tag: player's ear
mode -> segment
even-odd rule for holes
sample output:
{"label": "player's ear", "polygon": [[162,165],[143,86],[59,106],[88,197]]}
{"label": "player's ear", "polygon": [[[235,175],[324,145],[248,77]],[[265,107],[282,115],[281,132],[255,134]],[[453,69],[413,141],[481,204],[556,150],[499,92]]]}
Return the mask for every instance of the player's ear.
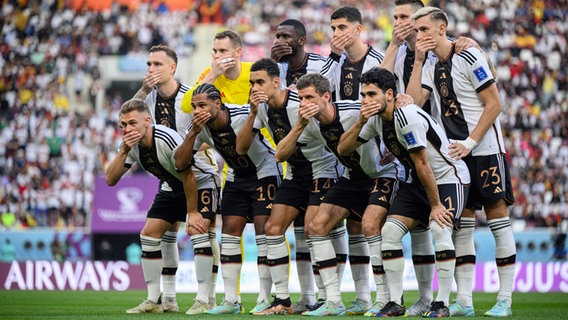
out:
{"label": "player's ear", "polygon": [[236,54],[240,57],[241,55],[242,57],[243,49],[242,47],[238,47],[236,50]]}
{"label": "player's ear", "polygon": [[308,39],[304,36],[301,36],[300,38],[299,36],[298,43],[300,46],[304,46],[307,40]]}
{"label": "player's ear", "polygon": [[446,25],[444,23],[440,23],[439,28],[439,35],[441,36],[445,36],[446,34]]}

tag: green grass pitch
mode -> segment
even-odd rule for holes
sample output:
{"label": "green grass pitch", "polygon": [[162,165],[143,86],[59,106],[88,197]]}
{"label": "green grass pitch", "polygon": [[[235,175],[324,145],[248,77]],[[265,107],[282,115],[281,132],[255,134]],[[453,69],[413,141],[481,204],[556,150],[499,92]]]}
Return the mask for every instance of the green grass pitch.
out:
{"label": "green grass pitch", "polygon": [[[190,293],[179,293],[177,297],[180,310],[179,314],[155,314],[129,315],[124,313],[126,309],[136,306],[147,294],[143,291],[128,291],[122,292],[110,291],[7,291],[3,290],[0,293],[0,319],[145,319],[172,319],[189,318],[217,320],[231,318],[247,319],[260,318],[249,314],[216,316],[210,315],[185,315],[185,311],[192,305],[195,294]],[[568,293],[513,293],[513,319],[568,319]],[[474,293],[474,300],[477,317],[472,318],[481,319],[484,312],[490,308],[495,302],[496,293]],[[248,311],[253,307],[256,301],[256,294],[242,294],[243,304]],[[405,299],[408,306],[417,299],[417,291],[405,292]],[[346,305],[356,298],[354,293],[343,293],[343,299]],[[290,320],[302,318],[302,316],[286,316]],[[217,297],[218,303],[222,298],[222,294],[218,293]],[[292,294],[292,299],[298,299],[298,294]],[[270,316],[271,318],[284,316]]]}

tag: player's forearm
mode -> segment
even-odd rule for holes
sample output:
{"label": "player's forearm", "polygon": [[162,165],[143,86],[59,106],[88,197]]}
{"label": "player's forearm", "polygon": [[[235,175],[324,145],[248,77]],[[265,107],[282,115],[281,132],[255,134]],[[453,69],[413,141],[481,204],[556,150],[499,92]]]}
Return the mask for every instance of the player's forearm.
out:
{"label": "player's forearm", "polygon": [[149,95],[152,90],[152,88],[148,86],[146,86],[143,82],[142,86],[136,93],[133,97],[132,99],[138,100],[142,100],[144,101],[148,95]]}
{"label": "player's forearm", "polygon": [[492,84],[491,86],[482,91],[479,95],[481,100],[484,105],[483,111],[479,119],[477,124],[474,129],[469,136],[478,143],[491,127],[495,121],[498,117],[501,111],[501,105],[498,94],[497,89],[495,84]]}
{"label": "player's forearm", "polygon": [[116,185],[121,178],[128,169],[124,167],[124,166],[128,153],[121,148],[115,157],[108,166],[106,172],[105,171],[106,176],[106,180],[107,185],[112,186]]}
{"label": "player's forearm", "polygon": [[255,118],[255,115],[249,114],[249,117],[247,118],[236,139],[236,150],[239,155],[245,155],[248,151],[251,145],[255,135],[253,131],[253,126]]}
{"label": "player's forearm", "polygon": [[187,170],[182,173],[183,185],[186,201],[187,211],[189,215],[198,213],[198,204],[197,206],[198,199],[198,195],[196,183],[194,174],[192,170]]}
{"label": "player's forearm", "polygon": [[394,68],[399,48],[399,44],[398,46],[394,41],[391,41],[385,53],[384,58],[380,65],[380,67],[385,69],[391,72],[392,73],[394,73]]}
{"label": "player's forearm", "polygon": [[[418,177],[426,193],[428,201],[431,207],[442,204],[439,197],[438,189],[435,178],[430,165],[425,155],[417,156],[412,153],[411,154],[412,159],[415,165],[415,169]],[[422,151],[425,153],[425,150]]]}
{"label": "player's forearm", "polygon": [[426,99],[423,94],[422,87],[422,62],[414,62],[413,70],[406,89],[406,94],[410,95],[414,99],[414,103],[421,107],[425,104]]}
{"label": "player's forearm", "polygon": [[296,145],[298,140],[300,136],[303,131],[302,127],[298,125],[295,125],[285,138],[280,141],[277,146],[275,156],[275,160],[280,163],[285,161],[289,159],[294,153],[297,147]]}
{"label": "player's forearm", "polygon": [[348,155],[355,151],[355,149],[361,144],[358,140],[358,137],[364,124],[359,118],[348,130],[341,135],[339,143],[337,148],[337,152],[341,155]]}
{"label": "player's forearm", "polygon": [[175,161],[175,166],[177,170],[184,170],[190,165],[193,158],[193,151],[197,133],[192,130],[190,130],[187,134],[183,142],[177,147],[174,155]]}

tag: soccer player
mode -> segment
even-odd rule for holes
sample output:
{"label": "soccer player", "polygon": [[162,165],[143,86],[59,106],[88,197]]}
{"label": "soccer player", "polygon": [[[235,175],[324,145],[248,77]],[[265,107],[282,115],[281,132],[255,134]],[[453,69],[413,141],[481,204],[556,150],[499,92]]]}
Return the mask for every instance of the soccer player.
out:
{"label": "soccer player", "polygon": [[[450,308],[453,315],[474,316],[472,296],[475,255],[473,236],[475,221],[475,210],[483,208],[496,243],[496,261],[500,282],[500,288],[497,298],[497,303],[484,315],[489,316],[511,316],[512,290],[514,278],[516,248],[507,206],[513,204],[514,200],[508,167],[505,157],[506,152],[499,120],[501,105],[496,84],[491,72],[489,63],[482,52],[473,46],[457,55],[453,43],[446,38],[447,16],[442,10],[432,7],[426,7],[419,10],[412,16],[414,27],[417,31],[415,64],[407,91],[419,105],[432,96],[436,102],[436,107],[432,109],[432,114],[443,126],[448,136],[452,141],[450,155],[456,159],[464,159],[468,166],[473,182],[470,196],[458,228],[454,235],[458,255],[456,273],[457,292],[456,301]],[[439,58],[431,58],[424,62],[427,53],[430,49]]]}
{"label": "soccer player", "polygon": [[[348,315],[364,314],[370,304],[370,291],[367,283],[355,282],[355,289],[359,303],[347,309],[343,305],[340,293],[336,254],[328,234],[336,224],[346,218],[364,222],[363,226],[378,233],[387,213],[391,198],[397,186],[397,168],[394,162],[389,161],[384,165],[379,164],[384,156],[385,146],[380,150],[375,141],[369,141],[350,154],[344,156],[337,154],[337,146],[340,137],[359,117],[360,102],[350,100],[331,102],[330,84],[327,78],[319,74],[308,74],[300,78],[297,85],[300,102],[300,117],[293,129],[278,145],[276,158],[285,158],[291,156],[298,145],[309,143],[314,140],[324,144],[331,150],[347,169],[342,177],[326,194],[315,216],[309,223],[307,228],[312,247],[312,252],[325,287],[327,299],[323,305],[316,310],[305,312],[307,316]],[[400,170],[401,178],[405,174],[401,165]],[[359,279],[359,275],[354,275],[354,279]],[[368,269],[363,271],[368,273]]]}
{"label": "soccer player", "polygon": [[402,183],[395,199],[390,208],[388,217],[382,229],[383,242],[382,249],[384,267],[387,277],[391,300],[375,316],[403,316],[405,312],[402,296],[404,261],[401,239],[409,230],[419,225],[423,228],[430,228],[435,242],[436,264],[438,275],[438,295],[424,316],[433,317],[449,317],[448,307],[455,265],[455,252],[452,240],[452,228],[454,219],[458,219],[467,198],[467,190],[470,179],[467,167],[463,161],[451,158],[449,154],[449,142],[443,129],[424,111],[416,105],[410,105],[395,110],[396,81],[394,75],[385,69],[374,68],[362,75],[361,80],[362,103],[360,117],[350,129],[342,136],[338,149],[341,154],[347,154],[363,143],[377,136],[381,137],[389,149],[411,172],[411,183]]}
{"label": "soccer player", "polygon": [[[125,312],[130,313],[148,313],[177,312],[178,308],[175,296],[175,282],[171,283],[164,277],[164,299],[160,304],[160,274],[174,277],[179,260],[176,238],[169,234],[177,234],[180,223],[186,220],[187,213],[190,228],[190,232],[195,249],[195,262],[198,270],[202,268],[197,264],[206,265],[202,275],[198,275],[198,282],[205,282],[208,289],[213,262],[209,241],[208,228],[216,209],[217,188],[214,181],[218,179],[217,172],[197,158],[192,163],[197,172],[204,172],[198,176],[191,170],[185,170],[181,175],[176,169],[174,161],[174,149],[182,143],[182,137],[175,131],[162,125],[152,125],[151,117],[147,105],[141,100],[129,100],[121,106],[119,122],[123,132],[123,141],[116,156],[111,162],[106,172],[106,181],[109,186],[114,186],[131,167],[135,163],[160,179],[160,188],[149,210],[145,224],[140,235],[142,251],[142,266],[148,289],[148,297],[138,306]],[[200,223],[192,222],[197,215],[204,215],[207,220]],[[206,250],[208,253],[206,259],[198,257]],[[197,199],[210,198],[208,203]],[[207,289],[203,298],[208,300]],[[170,249],[170,243],[175,244]]]}
{"label": "soccer player", "polygon": [[[249,114],[249,107],[245,106],[225,104],[221,102],[221,95],[215,86],[204,82],[195,89],[192,96],[193,122],[183,143],[176,151],[176,166],[181,167],[186,166],[204,142],[211,146],[221,155],[229,167],[221,204],[221,213],[223,218],[221,248],[222,275],[224,280],[225,292],[224,303],[205,312],[209,314],[238,314],[244,312],[237,291],[242,264],[241,237],[247,221],[254,221],[258,251],[258,265],[260,278],[270,278],[268,267],[266,262],[267,250],[264,225],[270,214],[273,199],[281,177],[281,171],[274,159],[274,150],[262,136],[254,140],[246,155],[237,155],[236,150],[236,137]],[[270,306],[270,286],[261,286],[256,306],[253,312],[261,311]],[[273,283],[268,279],[260,284]]]}
{"label": "soccer player", "polygon": [[[363,29],[361,12],[356,7],[345,6],[337,9],[331,14],[331,28],[333,32],[331,43],[331,52],[329,56],[333,62],[329,68],[324,68],[321,73],[330,80],[332,91],[332,101],[349,100],[360,100],[360,89],[359,78],[362,73],[380,64],[383,58],[383,54],[371,46],[364,43],[361,38],[361,33]],[[355,281],[369,283],[369,266],[370,256],[369,247],[365,239],[361,223],[351,219],[346,221],[349,235],[349,257],[351,271]],[[360,309],[368,309],[371,301],[356,300],[352,307]]]}
{"label": "soccer player", "polygon": [[[184,138],[185,130],[191,121],[191,115],[182,111],[181,106],[182,98],[190,88],[174,79],[178,60],[176,52],[168,46],[158,45],[150,48],[147,63],[148,68],[141,87],[132,99],[139,99],[144,100],[149,109],[153,123],[160,124],[175,130]],[[209,244],[204,252],[212,252],[213,266],[210,273],[211,279],[200,283],[198,287],[198,297],[211,305],[215,305],[215,290],[219,261],[219,247],[216,236],[214,220],[209,233]],[[164,259],[165,267],[176,270],[179,261],[177,245],[177,231],[169,230],[163,240],[163,246],[168,253]],[[164,288],[164,300],[162,307],[167,309],[171,297],[175,298],[175,275],[163,274]],[[201,161],[209,165],[217,172],[217,164],[214,155],[208,150],[203,150],[197,154]],[[177,304],[172,303],[172,309],[177,309]],[[220,182],[217,177],[216,185],[220,187]],[[170,254],[175,256],[172,260],[168,258]],[[201,276],[205,276],[206,272],[202,271]],[[202,254],[197,261],[202,259]],[[200,244],[201,248],[206,244]],[[203,297],[208,294],[208,298]],[[198,303],[196,307],[202,305]]]}
{"label": "soccer player", "polygon": [[[243,62],[241,59],[243,52],[243,43],[241,37],[236,33],[230,30],[225,30],[216,34],[214,38],[211,66],[206,68],[200,75],[196,84],[207,83],[213,84],[221,93],[221,98],[224,103],[243,105],[248,103],[250,88],[250,68],[253,62]],[[187,113],[191,113],[191,89],[184,97],[182,103],[182,110]]]}
{"label": "soccer player", "polygon": [[315,53],[305,51],[306,35],[306,30],[304,24],[298,20],[294,19],[287,19],[280,23],[276,30],[275,39],[271,48],[271,58],[278,62],[281,74],[280,73],[281,82],[284,87],[289,87],[295,85],[300,77],[309,73],[318,73],[332,62],[326,57]]}
{"label": "soccer player", "polygon": [[[305,222],[309,221],[316,211],[321,199],[342,173],[342,168],[334,156],[320,143],[310,143],[301,146],[287,161],[288,165],[285,179],[280,186],[274,199],[271,215],[265,225],[265,229],[268,247],[268,262],[272,279],[275,285],[276,296],[270,307],[254,314],[258,315],[283,314],[290,314],[294,313],[289,293],[289,255],[285,235],[285,231],[298,215],[305,212]],[[281,87],[277,62],[270,59],[264,58],[255,62],[251,68],[251,80],[250,113],[237,138],[237,152],[241,155],[246,154],[254,139],[258,139],[257,134],[262,127],[267,128],[275,142],[279,143],[290,131],[298,119],[299,100],[296,92]]]}
{"label": "soccer player", "polygon": [[[424,6],[421,0],[396,0],[393,16],[394,24],[392,35],[392,39],[385,53],[384,58],[380,66],[394,73],[397,80],[397,91],[404,93],[409,82],[414,64],[416,33],[411,16],[418,10]],[[417,228],[410,230],[413,262],[419,289],[419,299],[412,304],[406,311],[407,316],[419,316],[428,310],[433,298],[432,282],[434,270],[434,249],[432,245],[431,235],[428,229]],[[460,50],[473,45],[477,46],[477,42],[465,37],[460,37],[456,42],[456,48]],[[425,111],[430,112],[430,98],[422,107]],[[382,275],[375,275],[376,279]]]}
{"label": "soccer player", "polygon": [[333,92],[332,100],[360,100],[360,93],[359,75],[373,67],[380,65],[383,59],[383,54],[371,46],[363,42],[360,35],[363,29],[361,12],[355,7],[346,6],[336,9],[331,16],[331,28],[333,32],[331,43],[331,52],[329,56],[334,62],[329,68],[323,69],[321,73],[330,80]]}
{"label": "soccer player", "polygon": [[[332,61],[321,55],[305,51],[306,33],[305,27],[300,21],[293,19],[286,19],[277,28],[273,45],[271,49],[271,58],[278,62],[280,70],[281,86],[293,89],[299,78],[307,73],[318,73],[322,70],[329,67]],[[294,303],[294,313],[300,314],[309,309],[315,309],[326,300],[326,294],[317,270],[312,267],[309,246],[304,235],[304,221],[294,221],[294,228],[296,247],[296,263],[301,293],[300,300]],[[339,262],[338,270],[341,280],[347,257],[347,246],[343,221],[341,221],[330,233]],[[315,303],[314,277],[318,288],[318,303]],[[301,215],[300,220],[304,219]]]}

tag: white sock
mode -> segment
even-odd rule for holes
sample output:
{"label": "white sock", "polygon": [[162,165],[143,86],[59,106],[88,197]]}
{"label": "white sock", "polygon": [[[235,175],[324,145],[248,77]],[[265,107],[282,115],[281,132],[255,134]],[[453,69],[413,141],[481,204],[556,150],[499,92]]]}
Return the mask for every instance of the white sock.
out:
{"label": "white sock", "polygon": [[272,284],[270,273],[267,261],[267,246],[266,237],[263,233],[262,235],[257,235],[256,238],[257,249],[258,253],[257,264],[259,276],[259,294],[257,300],[257,305],[263,301],[269,303],[270,303],[270,295]]}
{"label": "white sock", "polygon": [[370,257],[368,244],[363,234],[349,234],[349,258],[352,275],[354,281],[356,294],[356,298],[363,301],[369,302],[371,301],[369,283],[370,282],[369,275],[369,263]]}
{"label": "white sock", "polygon": [[337,259],[330,239],[326,236],[310,236],[316,263],[323,283],[325,287],[325,291],[327,296],[327,300],[333,302],[337,305],[343,305],[340,292],[337,271]]}
{"label": "white sock", "polygon": [[374,277],[376,288],[376,295],[375,302],[382,302],[385,304],[390,301],[390,294],[388,288],[388,284],[384,270],[381,248],[382,244],[382,234],[378,234],[367,238],[367,240],[369,247],[370,260]]}
{"label": "white sock", "polygon": [[191,240],[194,250],[194,260],[196,271],[196,276],[198,284],[198,288],[196,298],[198,300],[205,301],[209,300],[210,283],[212,278],[213,260],[213,255],[208,233],[204,233],[191,236]]}
{"label": "white sock", "polygon": [[412,258],[417,281],[419,293],[419,299],[428,304],[432,303],[433,297],[433,290],[432,285],[435,266],[435,260],[434,249],[430,229],[416,229],[410,230],[411,240]]}
{"label": "white sock", "polygon": [[449,304],[449,298],[451,291],[455,269],[455,250],[452,239],[452,227],[446,227],[442,228],[439,224],[432,220],[430,226],[435,245],[436,261],[436,268],[438,276],[438,292],[435,301],[442,301],[447,307]]}
{"label": "white sock", "polygon": [[512,303],[512,290],[514,282],[514,277],[516,257],[516,247],[509,217],[488,220],[488,225],[491,230],[495,240],[496,246],[496,261],[500,284],[500,288],[497,297],[497,301],[504,300],[508,303],[509,307]]}
{"label": "white sock", "polygon": [[209,305],[216,305],[216,286],[220,261],[220,252],[219,243],[216,236],[216,232],[215,227],[210,227],[208,234],[211,246],[213,257],[213,262],[211,278],[210,286],[209,291]]}
{"label": "white sock", "polygon": [[475,226],[475,218],[465,217],[460,217],[460,229],[454,231],[453,238],[456,256],[455,279],[457,286],[456,300],[467,306],[472,306],[473,302],[472,297],[474,272],[476,259],[476,255],[473,235]]}
{"label": "white sock", "polygon": [[160,283],[162,264],[161,239],[157,238],[153,238],[148,236],[140,235],[140,239],[142,251],[142,257],[141,262],[145,281],[147,285],[148,295],[147,300],[157,303],[161,292]]}
{"label": "white sock", "polygon": [[162,255],[163,259],[162,264],[162,273],[163,293],[165,298],[176,298],[176,274],[179,263],[179,254],[177,242],[177,237],[178,233],[174,231],[166,231],[162,237]]}
{"label": "white sock", "polygon": [[337,268],[339,283],[340,287],[342,281],[344,272],[346,265],[348,254],[348,246],[347,244],[346,229],[343,221],[330,232],[329,237],[331,240],[338,260],[337,264]]}
{"label": "white sock", "polygon": [[325,287],[321,278],[315,258],[315,254],[313,251],[313,246],[309,237],[306,241],[308,245],[310,251],[310,255],[312,266],[313,273],[316,286],[318,289],[318,300],[326,300],[327,298]]}
{"label": "white sock", "polygon": [[391,300],[402,306],[403,284],[404,260],[402,242],[402,238],[408,231],[404,224],[393,218],[387,218],[381,232],[383,237],[382,250],[383,264],[387,279]]}
{"label": "white sock", "polygon": [[271,277],[275,287],[276,298],[283,299],[287,299],[290,297],[289,292],[289,266],[290,262],[289,255],[289,248],[286,240],[285,235],[273,236],[266,235],[268,251],[267,258]]}
{"label": "white sock", "polygon": [[315,291],[314,276],[309,249],[304,232],[304,226],[294,227],[294,231],[296,243],[296,265],[300,288],[301,300],[306,304],[311,304],[315,303]]}
{"label": "white sock", "polygon": [[225,288],[225,300],[231,303],[235,303],[239,301],[237,290],[239,283],[242,265],[241,242],[241,238],[237,236],[233,236],[228,234],[222,234],[221,243],[221,255],[222,267],[221,265],[223,279]]}

